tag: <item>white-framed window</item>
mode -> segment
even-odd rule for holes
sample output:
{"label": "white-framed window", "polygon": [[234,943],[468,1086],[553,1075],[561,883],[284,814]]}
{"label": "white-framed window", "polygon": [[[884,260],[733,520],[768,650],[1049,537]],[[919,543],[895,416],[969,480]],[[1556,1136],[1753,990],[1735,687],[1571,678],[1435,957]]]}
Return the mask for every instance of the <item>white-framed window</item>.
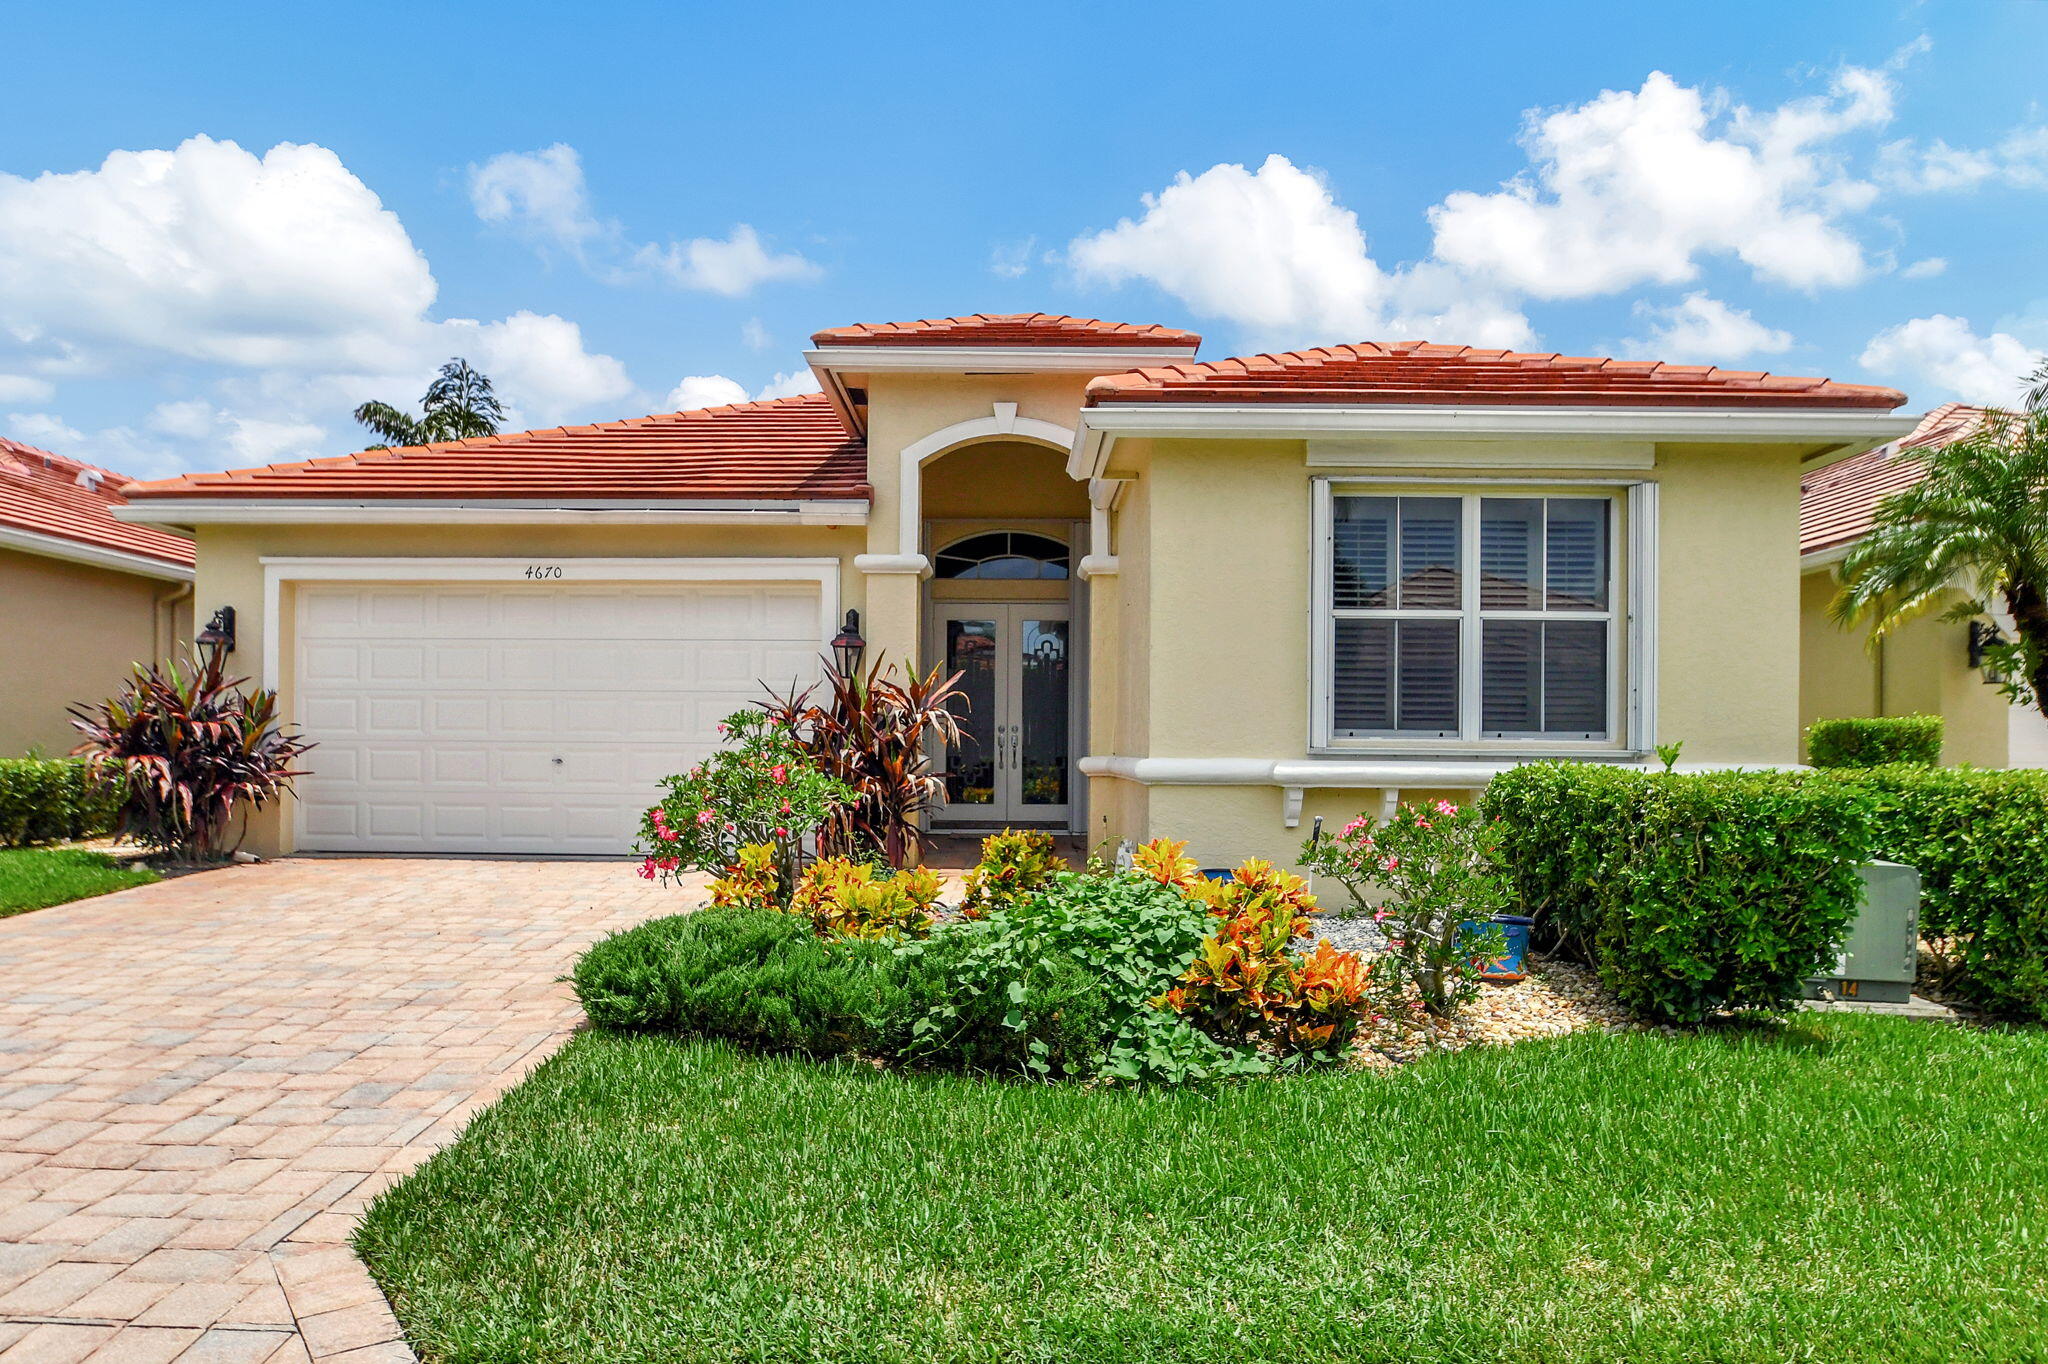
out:
{"label": "white-framed window", "polygon": [[1349,481],[1332,476],[1317,480],[1312,746],[1319,749],[1616,751],[1642,743],[1648,720],[1640,702],[1646,649],[1640,620],[1622,598],[1638,574],[1624,569],[1645,562],[1642,487]]}

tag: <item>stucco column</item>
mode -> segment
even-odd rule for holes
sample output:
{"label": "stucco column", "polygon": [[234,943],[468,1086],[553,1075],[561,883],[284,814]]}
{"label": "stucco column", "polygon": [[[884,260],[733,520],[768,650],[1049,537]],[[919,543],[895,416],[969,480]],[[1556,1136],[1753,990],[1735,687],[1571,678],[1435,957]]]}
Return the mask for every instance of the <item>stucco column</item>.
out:
{"label": "stucco column", "polygon": [[[862,556],[856,556],[856,565],[865,575],[866,608],[862,622],[869,664],[882,657],[897,667],[900,676],[907,677],[919,669],[921,579],[922,557],[917,555],[915,563],[895,560],[896,556]],[[888,560],[878,566],[864,561],[873,559]]]}

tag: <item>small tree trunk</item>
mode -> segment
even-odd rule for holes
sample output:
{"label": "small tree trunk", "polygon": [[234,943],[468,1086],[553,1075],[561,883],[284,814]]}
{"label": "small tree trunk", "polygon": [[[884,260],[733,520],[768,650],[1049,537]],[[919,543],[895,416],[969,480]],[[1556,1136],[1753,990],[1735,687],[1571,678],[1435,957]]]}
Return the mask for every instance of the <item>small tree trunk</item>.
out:
{"label": "small tree trunk", "polygon": [[2027,680],[2032,690],[2035,709],[2048,717],[2048,600],[2044,600],[2042,589],[2032,583],[2019,583],[2007,588],[2004,593],[2008,609],[2013,617],[2016,631],[2032,664]]}

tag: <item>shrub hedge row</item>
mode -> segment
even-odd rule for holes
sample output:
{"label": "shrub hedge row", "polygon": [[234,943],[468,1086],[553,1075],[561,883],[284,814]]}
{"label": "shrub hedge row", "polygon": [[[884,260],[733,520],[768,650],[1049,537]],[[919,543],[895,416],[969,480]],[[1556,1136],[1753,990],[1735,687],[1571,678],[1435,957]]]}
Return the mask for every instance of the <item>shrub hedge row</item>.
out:
{"label": "shrub hedge row", "polygon": [[70,759],[17,758],[0,760],[0,846],[15,846],[95,836],[113,829],[118,813],[118,797],[95,790],[86,780],[84,763]]}
{"label": "shrub hedge row", "polygon": [[1482,807],[1504,825],[1503,855],[1527,906],[1551,941],[1565,943],[1593,963],[1624,1004],[1649,1018],[1692,1023],[1722,1009],[1790,1007],[1842,935],[1860,903],[1857,866],[1868,859],[1872,833],[1871,800],[1852,786],[1814,774],[1726,773],[1671,775],[1587,764],[1549,763],[1521,767],[1494,779]]}
{"label": "shrub hedge row", "polygon": [[2048,1020],[2048,771],[1984,770],[1902,765],[1835,774],[1830,779],[1859,795],[1872,811],[1874,856],[1916,867],[1922,878],[1921,925],[1923,936],[1945,942],[1951,967],[1949,984],[1966,998],[1996,1013]]}
{"label": "shrub hedge row", "polygon": [[1816,768],[1864,768],[1903,763],[1931,766],[1939,763],[1943,747],[1944,723],[1941,716],[1913,715],[1909,716],[1829,719],[1816,722],[1807,729],[1809,761]]}

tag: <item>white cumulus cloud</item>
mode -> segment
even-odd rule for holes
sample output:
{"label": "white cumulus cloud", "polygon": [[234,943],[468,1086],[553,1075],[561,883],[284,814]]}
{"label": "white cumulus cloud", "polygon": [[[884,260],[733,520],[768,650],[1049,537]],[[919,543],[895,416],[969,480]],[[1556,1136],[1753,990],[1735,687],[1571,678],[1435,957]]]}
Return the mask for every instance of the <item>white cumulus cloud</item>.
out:
{"label": "white cumulus cloud", "polygon": [[1609,293],[1644,283],[1677,284],[1693,280],[1704,257],[1735,256],[1761,280],[1807,289],[1856,283],[1869,269],[1861,245],[1841,219],[1870,201],[1871,189],[1843,171],[1830,145],[1852,131],[1882,126],[1892,113],[1891,80],[1886,73],[1851,67],[1836,76],[1828,95],[1796,99],[1766,113],[1733,104],[1720,92],[1682,85],[1665,73],[1654,71],[1637,91],[1606,91],[1585,104],[1530,116],[1521,137],[1532,167],[1494,193],[1454,192],[1430,212],[1436,258],[1473,276],[1542,299],[1574,298]]}
{"label": "white cumulus cloud", "polygon": [[1648,325],[1645,333],[1628,341],[1624,348],[1629,356],[1685,363],[1729,363],[1752,355],[1783,353],[1794,344],[1791,333],[1759,323],[1750,312],[1734,307],[1697,290],[1669,307],[1638,302],[1633,313]]}
{"label": "white cumulus cloud", "polygon": [[569,145],[559,143],[532,153],[504,152],[469,168],[469,187],[473,209],[483,222],[507,225],[569,251],[580,259],[591,242],[615,233],[616,227],[600,222],[592,212],[579,154]]}
{"label": "white cumulus cloud", "polygon": [[2019,126],[1990,148],[1955,148],[1939,137],[1923,143],[1908,139],[1889,143],[1882,150],[1877,177],[1888,187],[1905,192],[1932,193],[1969,191],[1989,184],[2029,189],[2048,187],[2048,125]]}
{"label": "white cumulus cloud", "polygon": [[[533,420],[552,422],[631,392],[620,361],[589,349],[573,321],[524,311],[493,321],[433,319],[436,279],[397,216],[326,147],[283,143],[258,156],[234,143],[200,136],[169,150],[114,151],[95,169],[27,177],[0,174],[0,376],[0,400],[44,405],[61,379],[96,374],[140,382],[155,372],[204,366],[212,415],[202,431],[194,408],[149,435],[113,426],[83,439],[129,448],[139,461],[182,447],[197,466],[263,461],[313,450],[334,432],[351,447],[359,440],[345,415],[367,397],[415,404],[441,361],[461,353],[492,374],[505,404]],[[517,203],[544,202],[530,180]]]}
{"label": "white cumulus cloud", "polygon": [[699,237],[660,244],[628,242],[623,227],[595,212],[578,152],[568,144],[558,143],[535,152],[503,152],[469,168],[471,205],[481,221],[511,229],[540,244],[561,248],[606,278],[621,282],[649,272],[682,287],[735,298],[767,283],[815,279],[823,270],[798,252],[772,252],[751,225],[738,223],[725,238]]}
{"label": "white cumulus cloud", "polygon": [[759,389],[751,392],[742,383],[723,375],[686,376],[672,389],[666,399],[667,409],[677,411],[794,396],[821,391],[821,386],[814,372],[801,367],[796,370],[777,374]]}
{"label": "white cumulus cloud", "polygon": [[1987,336],[1977,335],[1966,318],[1936,313],[1887,328],[1871,338],[1860,358],[1860,365],[1875,374],[1909,388],[1917,385],[1936,390],[1934,398],[1952,398],[1971,403],[2015,405],[2028,387],[2025,377],[2048,358],[2048,354],[2007,332],[1994,331]]}
{"label": "white cumulus cloud", "polygon": [[1404,334],[1425,335],[1457,326],[1458,338],[1480,344],[1525,344],[1530,332],[1520,313],[1435,275],[1384,271],[1373,258],[1355,212],[1339,203],[1322,177],[1275,153],[1254,171],[1237,164],[1221,164],[1194,176],[1184,172],[1161,192],[1144,196],[1144,215],[1072,241],[1066,257],[1079,279],[1116,285],[1141,279],[1178,298],[1199,314],[1228,319],[1277,344],[1302,345]]}
{"label": "white cumulus cloud", "polygon": [[1949,263],[1944,257],[1928,257],[1911,262],[1899,271],[1900,278],[1912,280],[1931,278],[1939,276],[1945,272]]}

